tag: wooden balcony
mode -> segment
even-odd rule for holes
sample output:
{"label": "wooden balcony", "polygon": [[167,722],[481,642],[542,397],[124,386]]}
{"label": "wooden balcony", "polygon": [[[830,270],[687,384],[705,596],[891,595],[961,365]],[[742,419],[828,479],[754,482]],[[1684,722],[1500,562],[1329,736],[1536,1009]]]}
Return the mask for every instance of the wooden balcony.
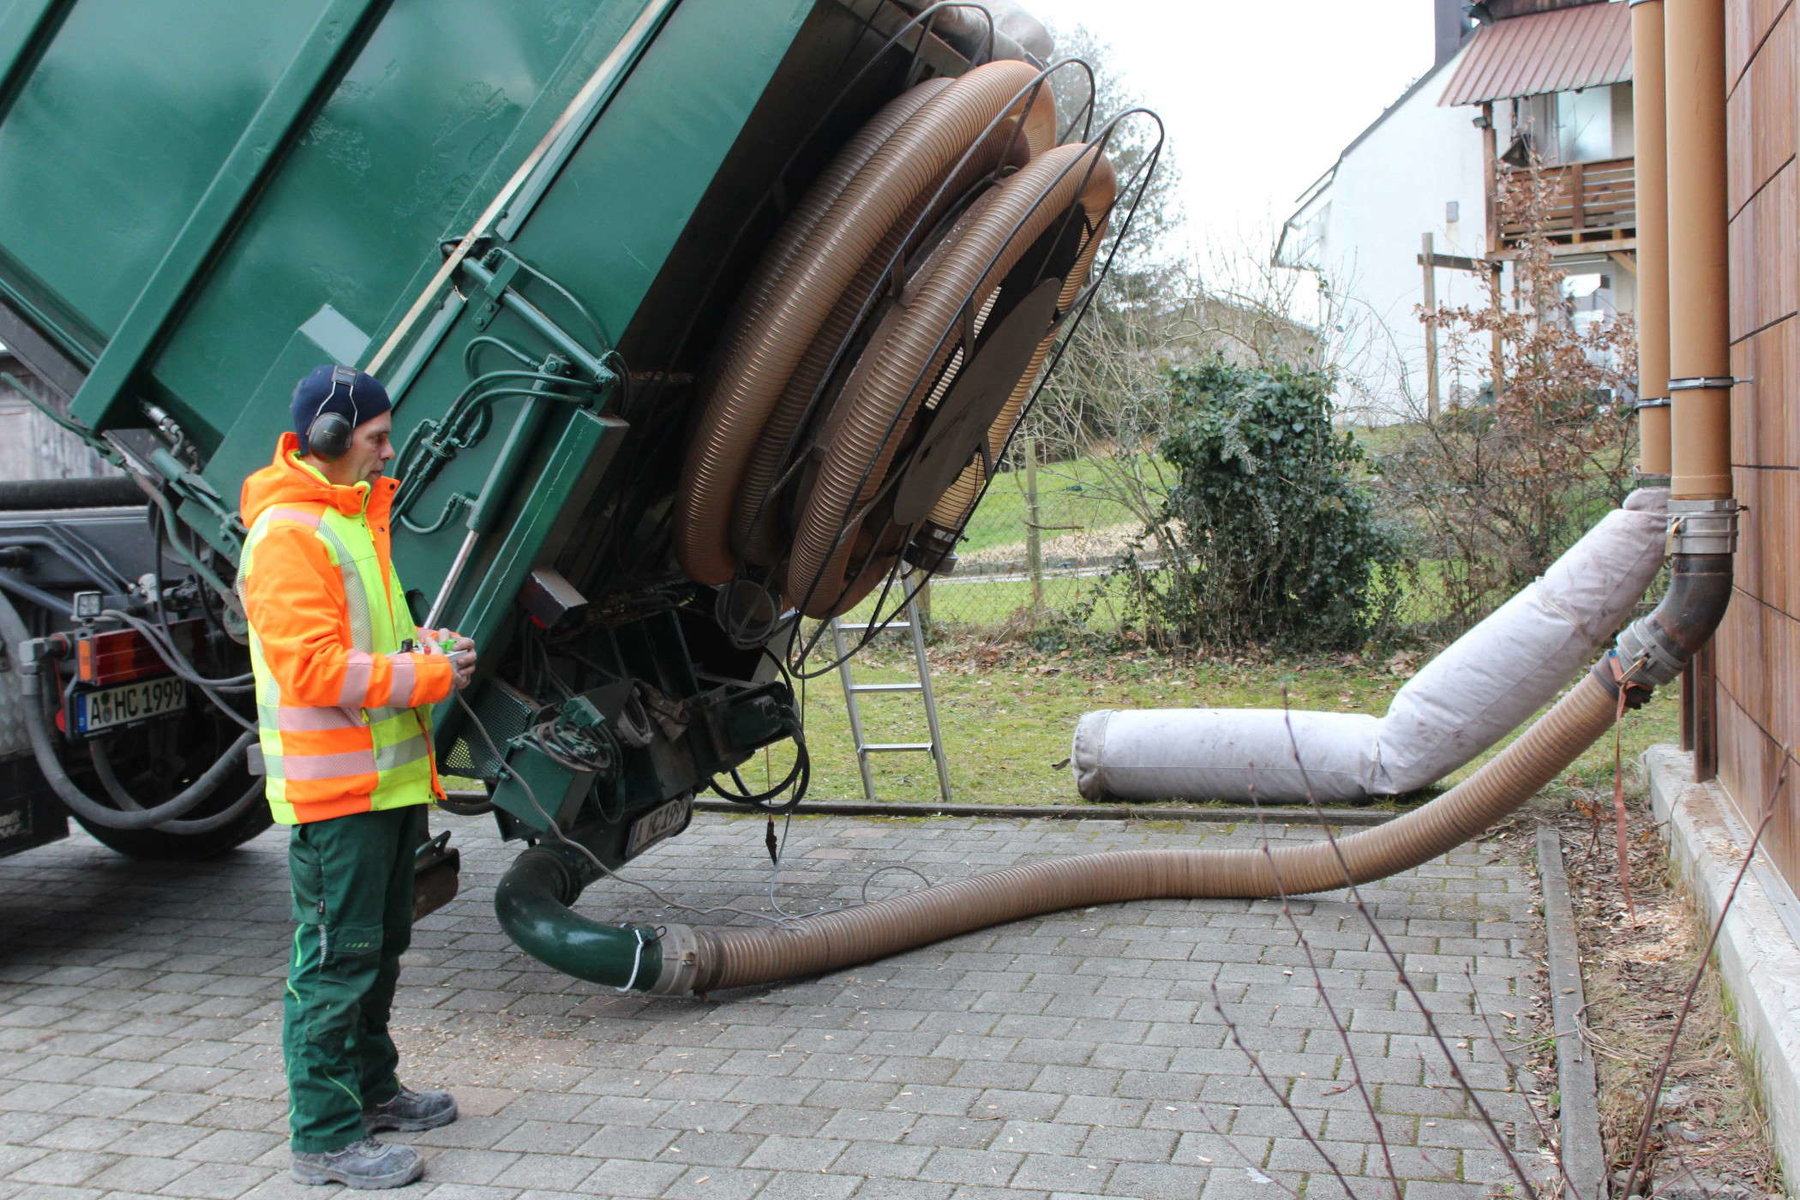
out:
{"label": "wooden balcony", "polygon": [[[1590,250],[1616,250],[1634,247],[1636,230],[1635,162],[1632,157],[1538,168],[1556,186],[1543,217],[1541,231],[1552,244],[1553,253],[1572,253]],[[1499,226],[1496,250],[1502,254],[1515,248],[1529,230],[1522,221],[1502,221]],[[1501,166],[1501,172],[1517,169]]]}

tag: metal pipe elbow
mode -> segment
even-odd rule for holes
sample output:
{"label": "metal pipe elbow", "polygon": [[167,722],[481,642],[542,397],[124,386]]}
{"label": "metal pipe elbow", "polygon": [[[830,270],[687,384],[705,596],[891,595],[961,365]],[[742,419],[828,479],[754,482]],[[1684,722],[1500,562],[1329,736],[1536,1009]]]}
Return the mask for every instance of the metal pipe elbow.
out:
{"label": "metal pipe elbow", "polygon": [[516,945],[538,960],[563,973],[625,991],[661,991],[668,946],[681,938],[669,936],[680,926],[660,933],[646,925],[604,925],[579,915],[569,907],[581,893],[588,872],[559,847],[539,846],[524,851],[505,872],[495,891],[494,906],[498,922]]}
{"label": "metal pipe elbow", "polygon": [[1671,499],[1669,505],[1670,586],[1653,612],[1631,624],[1619,636],[1614,650],[1595,664],[1594,674],[1616,696],[1623,687],[1630,705],[1642,704],[1652,689],[1674,679],[1714,634],[1729,603],[1733,582],[1733,558],[1737,543],[1739,505],[1734,499]]}

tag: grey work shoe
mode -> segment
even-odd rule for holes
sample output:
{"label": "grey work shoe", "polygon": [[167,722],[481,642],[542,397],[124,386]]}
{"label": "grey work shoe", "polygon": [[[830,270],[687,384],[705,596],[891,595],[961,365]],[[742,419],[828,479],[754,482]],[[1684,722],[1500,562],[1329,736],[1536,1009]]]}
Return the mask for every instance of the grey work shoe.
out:
{"label": "grey work shoe", "polygon": [[394,1097],[387,1101],[364,1109],[362,1116],[365,1129],[371,1133],[387,1130],[406,1131],[423,1131],[447,1125],[457,1119],[458,1111],[454,1099],[447,1091],[435,1090],[416,1092],[402,1085]]}
{"label": "grey work shoe", "polygon": [[294,1152],[290,1172],[292,1178],[301,1184],[314,1185],[339,1182],[353,1189],[370,1190],[402,1187],[420,1178],[425,1165],[417,1152],[408,1146],[384,1144],[372,1137],[365,1137],[337,1150],[319,1153]]}

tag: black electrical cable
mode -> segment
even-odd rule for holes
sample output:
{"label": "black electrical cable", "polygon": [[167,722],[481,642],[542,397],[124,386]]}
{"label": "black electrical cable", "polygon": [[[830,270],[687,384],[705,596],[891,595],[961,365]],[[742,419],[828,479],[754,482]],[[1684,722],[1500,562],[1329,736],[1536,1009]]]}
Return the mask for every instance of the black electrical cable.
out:
{"label": "black electrical cable", "polygon": [[[164,587],[161,569],[161,548],[165,537],[172,542],[180,534],[179,530],[166,527],[161,520],[160,510],[151,505],[147,510],[152,540],[152,573],[154,589],[151,597],[159,626],[170,649],[176,649],[175,637],[169,622],[164,596]],[[222,623],[213,612],[207,600],[207,589],[203,585],[196,590],[204,619],[224,636],[230,637]],[[236,677],[234,683],[253,678],[250,673]],[[187,666],[198,674],[198,669],[184,659]]]}
{"label": "black electrical cable", "polygon": [[[723,798],[731,802],[747,805],[771,814],[789,813],[799,806],[810,787],[810,755],[803,737],[797,734],[794,739],[796,744],[796,758],[783,780],[761,792],[751,793],[736,767],[729,772],[730,778],[742,791],[735,792],[721,784],[719,777],[714,777],[709,784],[710,789]],[[778,805],[768,802],[792,788],[792,796]]]}

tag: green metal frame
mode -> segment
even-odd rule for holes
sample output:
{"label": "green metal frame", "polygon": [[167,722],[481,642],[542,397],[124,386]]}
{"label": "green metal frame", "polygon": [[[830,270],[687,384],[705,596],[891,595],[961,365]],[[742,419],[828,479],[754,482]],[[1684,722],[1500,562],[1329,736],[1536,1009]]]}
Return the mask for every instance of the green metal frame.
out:
{"label": "green metal frame", "polygon": [[5,112],[44,46],[53,38],[74,0],[14,0],[0,20],[0,119],[4,118]]}
{"label": "green metal frame", "polygon": [[272,168],[340,77],[347,61],[389,0],[331,0],[270,94],[264,100],[96,363],[71,405],[71,416],[95,429],[108,424],[114,408],[146,360]]}

